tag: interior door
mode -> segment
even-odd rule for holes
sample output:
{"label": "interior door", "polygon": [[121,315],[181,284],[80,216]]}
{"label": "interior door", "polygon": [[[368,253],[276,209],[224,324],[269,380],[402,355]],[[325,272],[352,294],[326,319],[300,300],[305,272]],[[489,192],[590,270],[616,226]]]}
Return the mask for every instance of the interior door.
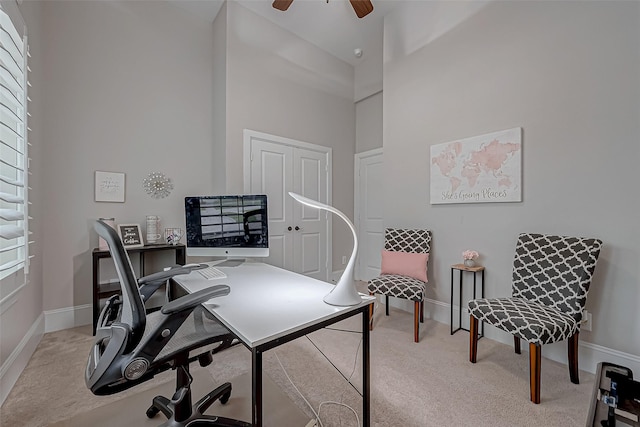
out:
{"label": "interior door", "polygon": [[383,153],[381,148],[361,153],[355,155],[355,207],[356,225],[359,241],[359,251],[356,270],[356,279],[365,281],[378,276],[380,272],[381,262],[381,251],[384,245],[383,204],[381,189],[383,184]]}
{"label": "interior door", "polygon": [[291,197],[287,194],[287,189],[293,189],[293,151],[291,147],[273,143],[262,139],[255,139],[251,141],[250,164],[250,188],[246,192],[250,194],[266,194],[268,207],[269,241],[269,257],[263,260],[268,263],[295,272],[293,255],[293,225]]}
{"label": "interior door", "polygon": [[245,192],[255,194],[266,194],[268,198],[269,242],[270,255],[265,262],[322,280],[328,280],[330,252],[330,228],[326,212],[303,206],[292,199],[287,192],[292,191],[325,203],[329,203],[330,149],[271,135],[245,130]]}
{"label": "interior door", "polygon": [[[327,281],[328,271],[327,246],[328,222],[328,215],[326,211],[305,206],[295,201],[287,195],[292,200],[294,224],[293,236],[294,240],[293,248],[294,271]],[[327,204],[327,180],[323,178],[326,176],[327,162],[326,155],[317,151],[293,148],[293,191],[304,196]]]}

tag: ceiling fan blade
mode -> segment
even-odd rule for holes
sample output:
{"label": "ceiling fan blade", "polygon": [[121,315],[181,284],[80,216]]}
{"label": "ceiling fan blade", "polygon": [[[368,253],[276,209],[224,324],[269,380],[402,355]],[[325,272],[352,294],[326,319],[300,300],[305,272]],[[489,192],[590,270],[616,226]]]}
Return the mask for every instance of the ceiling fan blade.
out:
{"label": "ceiling fan blade", "polygon": [[374,8],[370,0],[349,0],[358,18],[362,18],[372,12]]}
{"label": "ceiling fan blade", "polygon": [[289,7],[293,1],[294,0],[274,0],[272,6],[276,9],[280,10],[281,11],[286,11]]}

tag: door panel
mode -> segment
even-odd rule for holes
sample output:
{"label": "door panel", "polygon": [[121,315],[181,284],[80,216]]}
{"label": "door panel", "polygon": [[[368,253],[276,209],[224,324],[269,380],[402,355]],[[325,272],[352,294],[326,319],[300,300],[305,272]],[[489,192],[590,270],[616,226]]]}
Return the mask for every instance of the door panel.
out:
{"label": "door panel", "polygon": [[[294,251],[294,263],[302,268],[302,273],[308,276],[323,280],[328,280],[327,243],[327,239],[323,239],[318,236],[327,235],[328,231],[326,212],[295,203],[294,208],[294,216],[297,220],[298,230],[294,230],[294,246],[300,250]],[[296,148],[293,153],[294,163],[294,190],[302,195],[327,204],[327,180],[322,177],[326,174],[327,164],[326,154],[318,152]]]}
{"label": "door panel", "polygon": [[357,278],[361,280],[368,280],[379,275],[381,263],[381,251],[384,245],[383,204],[381,188],[383,184],[383,157],[381,148],[365,153],[361,153],[356,156],[356,202],[358,235],[360,242],[360,248],[367,248],[360,251],[358,257]]}
{"label": "door panel", "polygon": [[329,255],[330,229],[326,213],[297,203],[287,194],[290,190],[327,204],[329,192],[328,186],[330,169],[330,149],[319,146],[317,151],[310,148],[311,144],[302,143],[282,138],[245,130],[245,156],[250,155],[249,163],[245,162],[245,190],[251,193],[262,193],[268,195],[268,210],[270,255],[265,262],[293,271],[323,280],[329,280]]}
{"label": "door panel", "polygon": [[290,270],[293,266],[293,260],[286,253],[291,251],[292,245],[291,239],[286,236],[291,233],[286,229],[289,225],[291,214],[285,189],[291,185],[292,179],[292,151],[290,147],[285,147],[260,139],[252,140],[251,183],[251,193],[267,194],[268,204],[269,240],[269,257],[265,258],[264,262]]}

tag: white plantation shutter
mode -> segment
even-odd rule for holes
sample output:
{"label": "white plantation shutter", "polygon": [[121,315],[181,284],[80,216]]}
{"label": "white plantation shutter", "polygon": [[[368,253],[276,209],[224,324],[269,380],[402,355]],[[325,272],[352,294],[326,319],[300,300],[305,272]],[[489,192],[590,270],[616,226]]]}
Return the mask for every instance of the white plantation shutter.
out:
{"label": "white plantation shutter", "polygon": [[0,279],[24,266],[26,274],[28,266],[28,198],[27,115],[27,51],[25,42],[4,10],[0,9]]}

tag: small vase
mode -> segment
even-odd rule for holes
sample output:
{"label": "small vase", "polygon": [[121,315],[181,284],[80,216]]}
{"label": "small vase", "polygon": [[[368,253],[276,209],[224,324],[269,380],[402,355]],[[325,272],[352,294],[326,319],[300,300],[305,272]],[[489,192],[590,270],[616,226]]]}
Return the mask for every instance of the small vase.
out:
{"label": "small vase", "polygon": [[475,265],[475,260],[471,259],[465,259],[464,261],[464,265],[467,267],[474,267]]}

